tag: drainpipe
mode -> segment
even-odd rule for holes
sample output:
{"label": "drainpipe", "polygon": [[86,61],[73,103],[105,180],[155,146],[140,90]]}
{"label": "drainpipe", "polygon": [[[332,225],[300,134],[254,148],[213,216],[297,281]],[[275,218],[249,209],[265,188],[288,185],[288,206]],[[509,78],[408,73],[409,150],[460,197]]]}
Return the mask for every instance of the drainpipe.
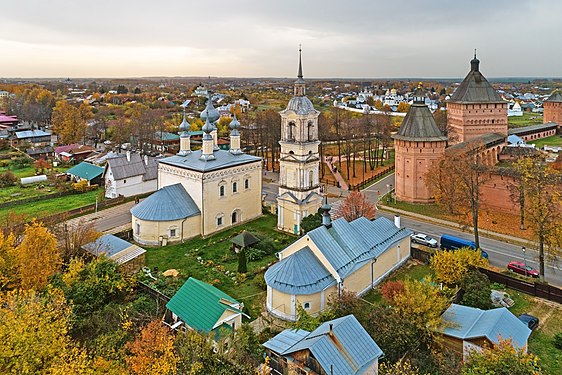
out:
{"label": "drainpipe", "polygon": [[187,219],[187,217],[183,219],[181,225],[181,233],[180,242],[183,243],[184,241],[184,224]]}

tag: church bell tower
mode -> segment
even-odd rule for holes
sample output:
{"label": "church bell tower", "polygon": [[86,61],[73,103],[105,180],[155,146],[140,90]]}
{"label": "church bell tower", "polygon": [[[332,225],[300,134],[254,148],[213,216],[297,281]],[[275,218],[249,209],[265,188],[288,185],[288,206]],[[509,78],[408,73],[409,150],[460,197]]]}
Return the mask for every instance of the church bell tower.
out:
{"label": "church bell tower", "polygon": [[294,95],[289,102],[286,109],[281,112],[280,169],[279,192],[277,199],[278,207],[278,229],[299,235],[301,231],[300,225],[303,218],[311,214],[315,214],[322,204],[322,198],[320,194],[319,175],[319,167],[320,159],[319,154],[318,123],[319,111],[315,110],[313,104],[306,96],[306,87],[302,72],[302,65],[301,50],[299,47],[299,63],[297,79],[294,84]]}

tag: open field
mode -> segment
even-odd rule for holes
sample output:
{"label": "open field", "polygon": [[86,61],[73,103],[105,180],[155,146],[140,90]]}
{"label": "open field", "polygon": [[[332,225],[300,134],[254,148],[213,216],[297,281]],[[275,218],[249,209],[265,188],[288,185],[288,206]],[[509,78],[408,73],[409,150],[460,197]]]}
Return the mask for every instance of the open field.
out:
{"label": "open field", "polygon": [[[245,304],[252,319],[256,318],[260,314],[265,297],[265,283],[262,276],[266,266],[276,260],[273,253],[266,255],[260,260],[248,262],[248,272],[245,277],[237,273],[238,257],[231,249],[230,239],[244,230],[254,233],[272,240],[276,251],[281,250],[297,238],[280,232],[275,229],[277,217],[273,215],[267,214],[260,218],[206,238],[197,237],[182,244],[147,249],[146,259],[147,265],[151,268],[157,267],[161,272],[170,269],[175,269],[180,272],[180,282],[191,276],[213,285]],[[227,270],[229,275],[224,275]]]}
{"label": "open field", "polygon": [[546,145],[551,146],[557,146],[562,147],[562,136],[558,135],[548,137],[528,142],[529,143],[535,144],[536,148],[541,148]]}
{"label": "open field", "polygon": [[543,115],[540,113],[534,113],[524,112],[522,117],[512,116],[508,117],[508,128],[517,128],[522,127],[539,124],[543,124]]}

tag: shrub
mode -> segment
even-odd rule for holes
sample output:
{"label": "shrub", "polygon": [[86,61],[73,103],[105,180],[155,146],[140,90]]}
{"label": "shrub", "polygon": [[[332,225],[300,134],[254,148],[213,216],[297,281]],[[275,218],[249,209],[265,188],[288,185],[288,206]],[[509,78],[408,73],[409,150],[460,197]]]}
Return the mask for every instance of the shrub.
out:
{"label": "shrub", "polygon": [[7,187],[12,186],[17,182],[18,178],[10,171],[3,172],[5,173],[0,174],[0,187]]}
{"label": "shrub", "polygon": [[556,348],[560,350],[562,350],[562,332],[559,332],[554,335],[553,343]]}
{"label": "shrub", "polygon": [[270,255],[274,254],[277,250],[277,249],[273,240],[269,238],[261,238],[260,236],[260,242],[256,243],[253,247],[258,250],[262,251],[264,254]]}
{"label": "shrub", "polygon": [[462,304],[464,305],[482,309],[489,309],[491,305],[490,295],[491,293],[491,286],[488,277],[484,274],[476,270],[472,270],[461,281],[461,287],[464,293],[462,299]]}
{"label": "shrub", "polygon": [[381,294],[387,303],[392,303],[395,297],[400,294],[404,293],[404,283],[399,280],[397,281],[388,281],[382,284],[381,289]]}

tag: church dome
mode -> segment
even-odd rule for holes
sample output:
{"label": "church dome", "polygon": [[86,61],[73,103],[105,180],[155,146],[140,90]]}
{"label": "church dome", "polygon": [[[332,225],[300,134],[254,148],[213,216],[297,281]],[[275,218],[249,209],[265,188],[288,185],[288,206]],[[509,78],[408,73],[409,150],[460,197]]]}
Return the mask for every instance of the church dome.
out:
{"label": "church dome", "polygon": [[305,115],[316,112],[312,103],[306,96],[294,96],[289,102],[287,106],[287,110],[293,111],[299,115]]}
{"label": "church dome", "polygon": [[207,119],[212,123],[216,122],[220,117],[218,110],[213,106],[212,101],[210,95],[208,98],[207,105],[204,111],[201,112],[200,117],[203,121],[206,121]]}

